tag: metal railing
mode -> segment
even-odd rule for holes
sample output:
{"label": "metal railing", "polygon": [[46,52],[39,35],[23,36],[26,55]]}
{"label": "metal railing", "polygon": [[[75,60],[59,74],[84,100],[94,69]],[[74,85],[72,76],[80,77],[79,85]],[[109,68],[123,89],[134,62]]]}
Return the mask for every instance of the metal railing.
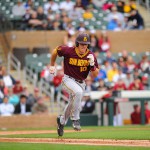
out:
{"label": "metal railing", "polygon": [[44,93],[50,98],[50,102],[51,112],[54,113],[55,111],[54,106],[55,108],[54,102],[55,98],[54,97],[55,91],[54,86],[51,86],[49,82],[45,81],[42,77],[39,84],[39,86],[40,92],[43,93]]}
{"label": "metal railing", "polygon": [[20,76],[21,68],[21,63],[10,51],[8,54],[8,59],[7,57],[8,62],[7,66],[8,70],[9,73],[11,69],[12,66],[13,68],[13,69],[17,70],[18,77],[16,78],[21,79],[21,74]]}
{"label": "metal railing", "polygon": [[26,67],[25,66],[23,70],[24,72],[23,73],[25,81],[26,80],[27,80],[32,84],[33,84],[34,87],[37,87],[38,85],[38,78],[37,74],[33,72],[33,70]]}

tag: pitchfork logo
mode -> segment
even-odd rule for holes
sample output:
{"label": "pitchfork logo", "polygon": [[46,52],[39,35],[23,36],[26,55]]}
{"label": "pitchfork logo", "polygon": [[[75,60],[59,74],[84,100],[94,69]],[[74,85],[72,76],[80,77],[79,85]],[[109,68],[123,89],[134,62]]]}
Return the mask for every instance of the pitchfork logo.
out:
{"label": "pitchfork logo", "polygon": [[87,37],[84,37],[83,41],[86,42],[87,41]]}

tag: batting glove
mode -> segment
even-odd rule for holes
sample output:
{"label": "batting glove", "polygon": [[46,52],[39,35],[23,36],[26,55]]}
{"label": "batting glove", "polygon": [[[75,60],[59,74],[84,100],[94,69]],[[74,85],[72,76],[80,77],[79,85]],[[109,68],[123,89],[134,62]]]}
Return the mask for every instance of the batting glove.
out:
{"label": "batting glove", "polygon": [[50,74],[56,75],[56,67],[54,66],[50,66],[49,69]]}
{"label": "batting glove", "polygon": [[90,53],[87,57],[89,60],[90,66],[94,66],[95,64],[94,60],[94,56],[91,54]]}

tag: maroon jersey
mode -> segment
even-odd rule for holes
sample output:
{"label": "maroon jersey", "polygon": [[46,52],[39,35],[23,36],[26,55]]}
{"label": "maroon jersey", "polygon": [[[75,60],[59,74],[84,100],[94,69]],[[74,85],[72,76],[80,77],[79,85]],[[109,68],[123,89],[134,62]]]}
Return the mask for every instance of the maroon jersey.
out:
{"label": "maroon jersey", "polygon": [[79,80],[83,80],[86,79],[89,73],[91,68],[88,60],[90,60],[86,57],[90,54],[93,54],[96,68],[98,68],[98,65],[97,60],[93,52],[91,52],[88,48],[87,51],[86,50],[85,54],[81,55],[78,53],[78,47],[73,47],[61,46],[57,48],[57,52],[59,57],[64,57],[64,74],[65,74]]}

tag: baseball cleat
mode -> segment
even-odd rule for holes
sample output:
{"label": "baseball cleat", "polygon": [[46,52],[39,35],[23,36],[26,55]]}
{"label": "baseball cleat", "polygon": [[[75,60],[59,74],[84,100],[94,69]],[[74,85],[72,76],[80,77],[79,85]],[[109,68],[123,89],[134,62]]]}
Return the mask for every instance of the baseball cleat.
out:
{"label": "baseball cleat", "polygon": [[74,129],[74,130],[79,131],[81,130],[80,121],[78,120],[73,120],[72,125]]}
{"label": "baseball cleat", "polygon": [[60,118],[62,116],[57,117],[57,126],[58,124],[57,128],[57,132],[59,136],[63,136],[64,130],[64,124],[63,126],[60,122]]}

